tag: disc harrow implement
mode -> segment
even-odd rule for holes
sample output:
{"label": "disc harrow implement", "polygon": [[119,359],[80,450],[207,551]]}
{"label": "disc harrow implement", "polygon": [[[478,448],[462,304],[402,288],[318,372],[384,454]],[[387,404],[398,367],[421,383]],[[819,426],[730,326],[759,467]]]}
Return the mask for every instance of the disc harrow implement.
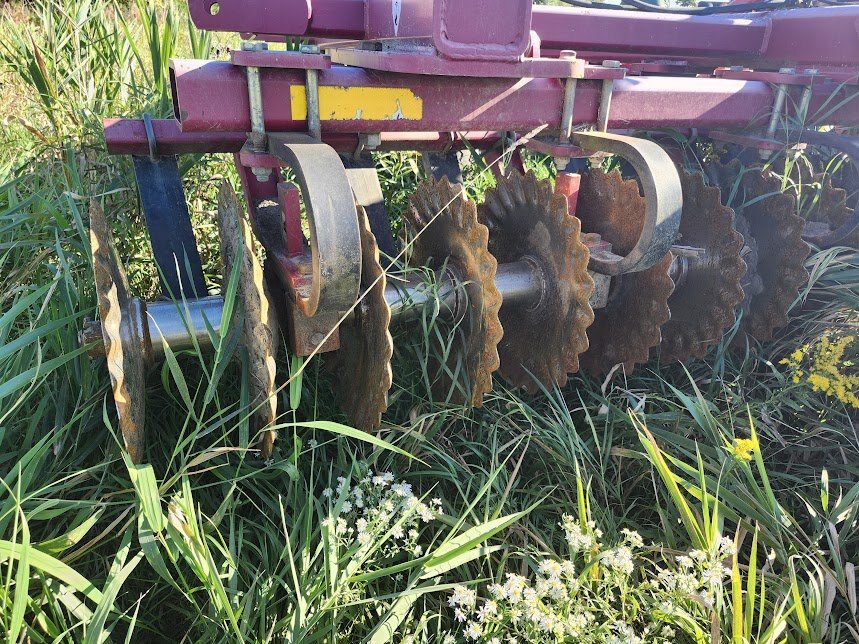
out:
{"label": "disc harrow implement", "polygon": [[[145,373],[170,353],[240,347],[250,395],[242,412],[254,431],[251,449],[264,460],[276,455],[278,364],[294,356],[323,360],[347,422],[367,432],[383,426],[390,392],[397,379],[392,324],[414,329],[428,306],[451,332],[450,348],[424,357],[432,382],[431,398],[480,408],[497,380],[530,394],[568,385],[571,374],[630,373],[653,358],[682,364],[705,355],[740,318],[740,340],[769,341],[789,320],[790,308],[808,278],[804,265],[810,249],[857,244],[859,217],[853,198],[856,177],[817,161],[845,154],[845,166],[855,172],[859,143],[849,132],[859,125],[859,43],[855,34],[859,5],[747,12],[742,20],[718,14],[667,21],[629,11],[532,6],[532,1],[418,0],[391,3],[378,0],[189,0],[190,14],[199,27],[252,35],[224,61],[170,61],[174,118],[105,121],[107,150],[131,156],[163,291],[152,303],[134,297],[114,247],[109,219],[96,203],[90,209],[90,230],[100,322],[88,321],[80,337],[94,356],[105,356],[125,448],[134,462],[146,459]],[[209,295],[180,177],[177,154],[232,153],[244,199],[224,184],[217,200],[223,275],[221,294]],[[397,248],[372,152],[423,151],[426,177],[416,187],[402,216],[405,246]],[[735,161],[688,163],[704,173],[677,167],[690,150],[719,151],[727,146]],[[807,219],[798,216],[804,202],[788,189],[792,179],[820,187]],[[772,170],[802,154],[805,145],[812,161],[781,181]],[[496,177],[485,193],[461,181],[476,174]],[[286,38],[306,43],[296,51],[267,47]],[[701,146],[677,147],[678,132],[691,132]],[[785,133],[780,123],[812,123],[816,124]],[[475,151],[484,165],[460,166]],[[554,160],[554,172],[523,171],[543,167]]]}

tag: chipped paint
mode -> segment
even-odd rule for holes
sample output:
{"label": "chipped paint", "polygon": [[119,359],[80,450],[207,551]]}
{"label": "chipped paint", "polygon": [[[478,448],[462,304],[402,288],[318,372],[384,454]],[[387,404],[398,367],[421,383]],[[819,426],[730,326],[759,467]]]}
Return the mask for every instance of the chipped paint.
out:
{"label": "chipped paint", "polygon": [[[320,113],[321,121],[363,120],[378,121],[401,120],[421,120],[423,116],[423,100],[408,88],[346,87],[338,86],[320,86],[319,91]],[[304,86],[291,86],[290,91],[292,120],[302,121],[307,119],[307,109],[306,92]]]}

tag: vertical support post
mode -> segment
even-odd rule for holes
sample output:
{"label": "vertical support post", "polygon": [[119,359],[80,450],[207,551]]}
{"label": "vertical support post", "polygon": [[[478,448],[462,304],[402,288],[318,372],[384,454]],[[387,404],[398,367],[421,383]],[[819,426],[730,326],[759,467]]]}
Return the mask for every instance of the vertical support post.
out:
{"label": "vertical support post", "polygon": [[[602,89],[601,100],[599,108],[598,117],[597,129],[602,132],[606,132],[608,128],[609,117],[613,90],[613,79],[604,79],[602,82]],[[603,67],[616,69],[621,66],[620,61],[614,60],[604,60]]]}
{"label": "vertical support post", "polygon": [[581,175],[577,173],[567,172],[559,172],[556,179],[555,192],[565,197],[567,201],[569,215],[576,215],[579,193],[581,182]]}
{"label": "vertical support post", "polygon": [[289,257],[302,254],[305,250],[304,238],[301,226],[301,205],[300,200],[301,196],[300,189],[294,183],[279,183],[277,187],[279,201],[282,212],[282,227],[286,242],[286,252]]}
{"label": "vertical support post", "polygon": [[804,70],[803,74],[812,77],[808,84],[803,89],[798,110],[798,115],[803,126],[807,123],[808,116],[808,112],[812,96],[813,84],[813,77],[819,73],[817,69],[811,68]]}
{"label": "vertical support post", "polygon": [[[560,139],[562,143],[569,143],[572,134],[575,100],[577,85],[577,78],[567,78],[565,81],[564,101],[561,122],[561,126]],[[569,157],[555,157],[555,164],[559,171],[567,166],[569,162]],[[566,60],[575,60],[577,56],[575,51],[565,50],[560,52],[560,58]]]}
{"label": "vertical support post", "polygon": [[[315,139],[321,141],[321,127],[319,94],[318,73],[318,69],[306,69],[306,91],[307,117],[308,133]],[[301,52],[307,54],[320,54],[320,49],[318,45],[305,45],[301,47]]]}
{"label": "vertical support post", "polygon": [[[251,142],[255,152],[265,153],[267,149],[267,136],[265,128],[262,94],[260,79],[260,71],[258,67],[247,66],[246,71],[248,86],[251,127]],[[242,42],[242,51],[265,51],[268,47],[267,43],[261,42]],[[271,175],[271,168],[255,167],[252,170],[258,181],[264,183],[268,181]]]}
{"label": "vertical support post", "polygon": [[[773,139],[779,123],[779,120],[782,114],[787,94],[787,85],[782,83],[777,86],[774,100],[773,109],[768,125],[766,133],[768,139]],[[764,161],[768,160],[772,155],[772,151],[760,149],[759,152],[759,157]],[[795,68],[780,68],[779,74],[791,74],[795,73]]]}

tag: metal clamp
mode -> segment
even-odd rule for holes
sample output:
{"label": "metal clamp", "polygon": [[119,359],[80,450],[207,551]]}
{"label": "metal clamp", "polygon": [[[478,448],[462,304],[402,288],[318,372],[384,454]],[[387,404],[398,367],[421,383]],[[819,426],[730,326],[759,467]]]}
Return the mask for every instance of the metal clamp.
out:
{"label": "metal clamp", "polygon": [[152,121],[151,115],[144,112],[142,117],[144,125],[148,146],[149,156],[151,161],[155,162],[158,156],[157,142]]}
{"label": "metal clamp", "polygon": [[311,272],[309,284],[305,274],[296,262],[296,270],[289,277],[287,285],[298,309],[306,316],[349,310],[358,297],[361,271],[361,246],[357,212],[351,186],[341,159],[334,149],[305,135],[297,134],[273,133],[268,136],[269,153],[281,160],[292,169],[302,193],[310,231]]}
{"label": "metal clamp", "polygon": [[622,157],[628,161],[636,171],[643,190],[646,206],[643,228],[636,244],[624,258],[606,259],[592,256],[588,266],[591,270],[613,276],[646,270],[655,264],[669,252],[678,234],[682,207],[682,190],[679,176],[674,163],[665,151],[654,142],[627,136],[600,132],[577,132],[572,135],[572,140],[589,153],[608,152]]}

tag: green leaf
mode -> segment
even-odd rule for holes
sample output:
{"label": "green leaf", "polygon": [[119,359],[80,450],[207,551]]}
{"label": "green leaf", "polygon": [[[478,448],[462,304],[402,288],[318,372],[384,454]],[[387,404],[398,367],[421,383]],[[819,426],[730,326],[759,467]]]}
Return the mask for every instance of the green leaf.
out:
{"label": "green leaf", "polygon": [[84,644],[99,644],[108,639],[109,634],[103,631],[108,615],[115,610],[115,601],[121,588],[143,557],[143,552],[138,552],[127,566],[125,562],[129,553],[132,536],[132,528],[128,528],[124,535],[110,571],[108,575],[102,598],[94,612],[92,620],[87,627]]}
{"label": "green leaf", "polygon": [[19,635],[23,626],[24,615],[29,601],[29,587],[30,567],[29,558],[31,549],[30,542],[30,535],[27,521],[19,507],[21,522],[21,543],[15,545],[18,549],[18,558],[15,582],[15,589],[8,636],[8,644],[14,644],[19,639]]}
{"label": "green leaf", "polygon": [[414,460],[423,461],[415,456],[388,442],[372,434],[331,421],[308,421],[306,422],[299,422],[292,424],[278,426],[281,428],[294,426],[325,431],[344,436],[365,442],[375,446],[407,457]]}
{"label": "green leaf", "polygon": [[[27,554],[30,566],[64,583],[94,602],[99,603],[102,599],[102,593],[88,580],[79,573],[66,564],[52,556],[34,549],[30,549]],[[13,559],[18,559],[20,549],[18,544],[5,540],[0,540],[0,558]]]}
{"label": "green leaf", "polygon": [[437,575],[447,571],[458,565],[462,555],[471,554],[471,550],[491,537],[528,514],[536,505],[525,510],[477,525],[444,543],[433,552],[426,564],[423,579]]}
{"label": "green leaf", "polygon": [[154,533],[160,533],[166,525],[166,518],[163,513],[159,491],[152,466],[147,464],[143,465],[133,465],[129,460],[128,465],[129,476],[137,494],[140,511]]}

